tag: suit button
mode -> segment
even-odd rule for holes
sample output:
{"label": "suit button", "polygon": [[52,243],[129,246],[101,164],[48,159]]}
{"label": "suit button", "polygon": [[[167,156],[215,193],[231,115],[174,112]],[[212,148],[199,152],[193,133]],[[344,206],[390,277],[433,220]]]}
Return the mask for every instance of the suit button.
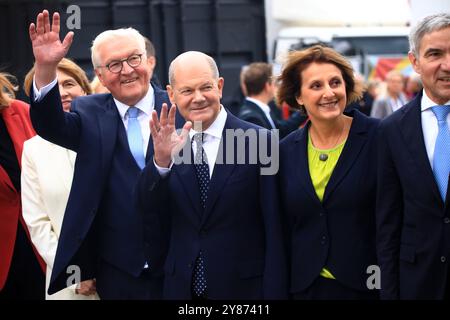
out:
{"label": "suit button", "polygon": [[206,229],[202,229],[201,231],[200,229],[200,235],[202,236],[206,236],[207,234],[207,230]]}
{"label": "suit button", "polygon": [[150,246],[151,245],[147,242],[144,243],[145,248],[149,248]]}
{"label": "suit button", "polygon": [[450,218],[449,217],[445,217],[444,219],[444,223],[447,224],[449,224],[450,222]]}
{"label": "suit button", "polygon": [[322,217],[326,214],[324,212],[320,212],[319,215],[321,217]]}
{"label": "suit button", "polygon": [[189,263],[188,265],[188,269],[189,267],[191,270],[192,266],[192,263]]}
{"label": "suit button", "polygon": [[441,256],[441,258],[440,259],[442,263],[446,262],[446,257],[445,256]]}

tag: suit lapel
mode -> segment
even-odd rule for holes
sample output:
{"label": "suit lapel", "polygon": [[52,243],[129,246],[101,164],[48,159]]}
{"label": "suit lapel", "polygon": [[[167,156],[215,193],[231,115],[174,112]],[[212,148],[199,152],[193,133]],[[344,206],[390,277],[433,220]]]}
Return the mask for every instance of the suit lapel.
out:
{"label": "suit lapel", "polygon": [[324,203],[340,182],[344,178],[356,161],[363,147],[367,141],[367,125],[366,121],[358,112],[354,112],[353,122],[352,123],[347,140],[334,170],[326,187],[323,199],[323,203]]}
{"label": "suit lapel", "polygon": [[[214,164],[214,168],[209,187],[208,194],[205,211],[202,217],[202,223],[204,223],[209,215],[210,215],[215,204],[222,191],[225,186],[227,181],[232,174],[236,166],[236,153],[235,156],[235,161],[231,164],[226,164],[226,148],[227,144],[226,129],[235,129],[234,122],[228,114],[224,129],[222,132],[222,136],[215,165]],[[232,146],[236,146],[235,142]]]}
{"label": "suit lapel", "polygon": [[107,172],[109,165],[111,161],[113,152],[117,137],[117,133],[118,125],[119,121],[117,108],[111,95],[109,101],[105,108],[103,113],[100,111],[97,118],[99,123],[101,144],[102,148],[102,168]]}
{"label": "suit lapel", "polygon": [[443,203],[434,176],[427,154],[422,130],[421,117],[421,112],[420,103],[422,95],[418,95],[408,106],[402,108],[403,114],[399,121],[398,126],[403,137],[405,145],[409,151],[413,160],[417,163],[417,169],[421,170],[426,180],[421,182],[430,186],[433,193],[440,203]]}
{"label": "suit lapel", "polygon": [[295,171],[297,178],[296,180],[300,182],[303,188],[312,199],[320,204],[320,201],[315,191],[311,178],[309,171],[308,157],[307,153],[308,133],[310,122],[306,126],[298,131],[297,136],[294,141],[295,141],[294,149],[291,154],[292,156],[296,158],[292,163],[299,164],[295,167]]}
{"label": "suit lapel", "polygon": [[184,152],[189,150],[190,154],[190,161],[186,163],[184,161],[180,164],[175,166],[175,172],[178,176],[180,182],[185,192],[189,198],[192,206],[193,207],[193,211],[190,217],[193,221],[195,225],[199,224],[203,209],[201,208],[199,186],[198,181],[193,163],[193,154],[192,149],[190,146],[190,141],[186,140],[189,147],[185,146],[180,153],[181,157],[183,157]]}

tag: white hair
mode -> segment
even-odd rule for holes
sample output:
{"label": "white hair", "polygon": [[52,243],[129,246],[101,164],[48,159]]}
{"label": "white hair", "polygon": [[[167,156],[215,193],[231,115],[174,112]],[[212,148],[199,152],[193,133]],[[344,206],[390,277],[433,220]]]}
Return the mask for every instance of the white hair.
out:
{"label": "white hair", "polygon": [[101,62],[98,56],[99,47],[106,43],[116,40],[120,38],[127,38],[127,39],[131,38],[136,40],[142,52],[145,52],[145,40],[143,36],[135,29],[130,27],[128,28],[124,28],[113,30],[107,30],[99,34],[94,40],[91,47],[91,56],[92,62],[94,69],[100,66],[104,62]]}

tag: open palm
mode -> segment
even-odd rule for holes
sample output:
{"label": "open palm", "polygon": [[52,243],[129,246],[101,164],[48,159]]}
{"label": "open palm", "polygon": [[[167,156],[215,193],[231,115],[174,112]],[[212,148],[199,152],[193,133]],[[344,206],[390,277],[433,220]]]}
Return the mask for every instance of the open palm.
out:
{"label": "open palm", "polygon": [[73,39],[73,31],[67,34],[62,42],[60,40],[60,16],[56,11],[53,15],[53,25],[50,24],[50,19],[48,11],[46,10],[38,14],[36,25],[31,22],[29,29],[29,33],[32,44],[33,52],[36,63],[40,65],[52,65],[56,66],[64,57],[68,51]]}

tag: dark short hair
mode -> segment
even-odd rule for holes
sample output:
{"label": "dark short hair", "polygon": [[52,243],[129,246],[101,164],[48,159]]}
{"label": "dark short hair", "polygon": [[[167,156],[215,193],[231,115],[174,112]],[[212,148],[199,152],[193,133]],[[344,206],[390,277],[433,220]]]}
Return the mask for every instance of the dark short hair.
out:
{"label": "dark short hair", "polygon": [[242,80],[246,88],[248,96],[253,96],[259,94],[264,90],[266,83],[271,82],[272,80],[272,65],[267,63],[261,62],[250,63],[246,68],[243,69]]}
{"label": "dark short hair", "polygon": [[153,44],[148,38],[144,36],[145,46],[146,53],[147,57],[151,57],[151,56],[155,57],[155,49]]}
{"label": "dark short hair", "polygon": [[301,73],[312,63],[329,63],[334,65],[341,71],[346,87],[347,105],[361,98],[363,90],[363,86],[361,82],[356,80],[353,68],[350,62],[344,57],[333,49],[319,45],[316,45],[304,50],[298,51],[293,51],[288,54],[286,62],[283,67],[282,72],[278,79],[277,102],[281,105],[284,101],[291,107],[299,109],[305,113],[307,112],[304,107],[298,104],[297,99],[300,96],[302,83]]}

